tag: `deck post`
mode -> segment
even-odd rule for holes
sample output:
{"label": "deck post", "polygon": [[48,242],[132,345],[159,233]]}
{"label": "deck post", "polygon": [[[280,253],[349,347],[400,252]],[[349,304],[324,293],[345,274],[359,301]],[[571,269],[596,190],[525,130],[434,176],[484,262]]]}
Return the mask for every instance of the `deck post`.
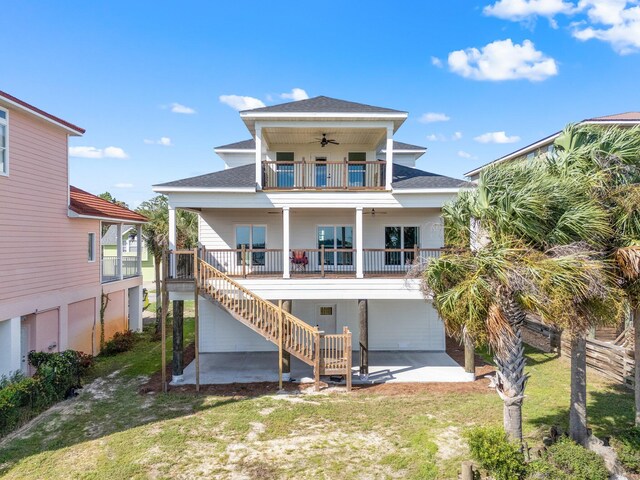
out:
{"label": "deck post", "polygon": [[393,137],[394,129],[392,121],[387,128],[386,142],[385,161],[385,190],[392,190],[393,174]]}
{"label": "deck post", "polygon": [[321,269],[321,276],[324,277],[325,275],[325,249],[324,245],[321,245],[320,257]]}
{"label": "deck post", "polygon": [[166,371],[166,324],[168,304],[168,291],[166,282],[168,277],[168,252],[164,251],[162,257],[162,276],[161,299],[162,303],[161,312],[161,354],[162,358],[161,365],[162,389],[165,394],[167,392]]}
{"label": "deck post", "polygon": [[200,373],[199,350],[199,291],[198,254],[198,250],[196,247],[194,250],[194,320],[195,324],[194,331],[194,342],[195,360],[196,392],[200,392]]}
{"label": "deck post", "polygon": [[283,386],[283,301],[279,299],[278,306],[279,310],[278,315],[278,355],[279,377],[279,389],[282,390]]}
{"label": "deck post", "polygon": [[[282,356],[283,366],[283,381],[287,381],[287,382],[291,380],[291,356],[289,351],[283,346]],[[292,300],[283,300],[282,305],[283,311],[290,314],[292,313]],[[284,336],[283,343],[289,340],[290,331],[283,331]]]}
{"label": "deck post", "polygon": [[[176,211],[174,207],[169,206],[168,209],[168,246],[170,251],[177,250],[177,238],[176,215]],[[177,258],[178,257],[174,256],[170,269],[171,278],[176,278],[177,268]]]}
{"label": "deck post", "polygon": [[359,339],[360,361],[359,373],[362,379],[367,379],[369,372],[368,345],[368,302],[366,299],[358,300],[359,332]]}
{"label": "deck post", "polygon": [[474,342],[470,335],[468,335],[465,328],[463,332],[464,354],[465,359],[464,364],[465,372],[475,380],[475,351]]}
{"label": "deck post", "polygon": [[245,279],[247,274],[246,269],[246,246],[242,244],[241,251],[241,255],[242,275]]}
{"label": "deck post", "polygon": [[173,332],[172,343],[173,347],[172,352],[172,384],[181,384],[184,380],[184,327],[184,300],[173,300]]}
{"label": "deck post", "polygon": [[314,340],[315,346],[315,361],[314,370],[315,390],[318,391],[320,390],[320,374],[321,362],[320,339],[320,333],[318,327],[315,327],[315,336]]}
{"label": "deck post", "polygon": [[346,388],[347,392],[350,392],[352,387],[352,335],[346,326],[343,327],[344,343],[344,347],[346,355],[346,361],[347,361],[345,374]]}

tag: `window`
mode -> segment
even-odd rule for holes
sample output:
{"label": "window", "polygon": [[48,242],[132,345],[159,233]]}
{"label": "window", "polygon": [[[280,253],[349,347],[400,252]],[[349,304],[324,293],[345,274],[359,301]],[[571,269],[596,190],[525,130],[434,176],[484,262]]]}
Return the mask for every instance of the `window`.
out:
{"label": "window", "polygon": [[90,262],[94,262],[95,260],[95,233],[88,233],[88,261]]}
{"label": "window", "polygon": [[320,315],[327,316],[332,316],[333,314],[333,307],[331,306],[320,306]]}
{"label": "window", "polygon": [[[264,266],[265,264],[266,233],[266,226],[256,225],[238,225],[236,228],[236,248],[239,249],[245,248],[247,250],[245,258],[245,265],[254,266]],[[237,252],[237,265],[242,265],[242,252]],[[255,249],[264,250],[257,252],[250,252]]]}
{"label": "window", "polygon": [[[318,248],[325,247],[325,266],[349,266],[353,265],[353,251],[343,252],[339,250],[353,250],[353,226],[319,226],[317,232]],[[321,262],[320,255],[317,263]]]}
{"label": "window", "polygon": [[6,110],[0,109],[0,175],[8,175],[8,113]]}
{"label": "window", "polygon": [[366,171],[366,152],[349,152],[348,157],[349,166],[348,167],[348,187],[365,187]]}
{"label": "window", "polygon": [[419,227],[415,226],[390,226],[385,228],[385,249],[399,250],[400,251],[385,252],[385,265],[409,265],[413,262],[415,253],[413,250],[417,245],[419,248]]}
{"label": "window", "polygon": [[285,164],[276,164],[277,180],[277,186],[280,188],[292,188],[294,185],[294,152],[276,152],[276,162],[282,162]]}

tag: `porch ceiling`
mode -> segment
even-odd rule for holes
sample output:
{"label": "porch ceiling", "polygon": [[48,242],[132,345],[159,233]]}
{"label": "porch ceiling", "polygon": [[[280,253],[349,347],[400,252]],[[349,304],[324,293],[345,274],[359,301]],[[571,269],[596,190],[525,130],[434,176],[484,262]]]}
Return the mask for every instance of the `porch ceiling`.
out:
{"label": "porch ceiling", "polygon": [[333,139],[342,144],[366,145],[377,146],[386,136],[386,130],[381,128],[337,128],[328,126],[324,129],[315,127],[295,128],[287,127],[283,128],[269,127],[262,130],[264,137],[268,144],[282,145],[287,144],[308,144],[319,143],[317,139],[322,138],[322,134],[326,134],[328,139]]}

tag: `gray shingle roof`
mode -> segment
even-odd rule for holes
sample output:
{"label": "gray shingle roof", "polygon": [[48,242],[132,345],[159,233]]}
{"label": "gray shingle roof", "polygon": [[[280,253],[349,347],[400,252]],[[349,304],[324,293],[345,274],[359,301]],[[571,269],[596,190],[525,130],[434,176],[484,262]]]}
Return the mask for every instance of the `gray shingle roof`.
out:
{"label": "gray shingle roof", "polygon": [[[221,171],[161,184],[154,186],[161,187],[220,188],[248,188],[255,187],[255,167],[253,163]],[[446,188],[459,188],[471,186],[468,182],[400,165],[394,163],[393,170],[393,177],[392,188],[397,189],[423,189]]]}
{"label": "gray shingle roof", "polygon": [[[228,149],[251,150],[255,150],[255,139],[248,139],[241,141],[216,147],[215,148],[216,150],[221,149]],[[426,147],[419,146],[397,141],[394,140],[394,150],[427,150]]]}
{"label": "gray shingle roof", "polygon": [[291,102],[243,111],[239,113],[309,113],[315,112],[330,113],[407,113],[397,110],[380,107],[337,99],[324,96],[318,96],[309,99]]}
{"label": "gray shingle roof", "polygon": [[393,164],[393,176],[392,189],[424,189],[447,188],[463,188],[473,186],[469,182],[433,173],[428,172],[414,168],[404,166],[397,164]]}
{"label": "gray shingle roof", "polygon": [[255,168],[254,164],[249,164],[220,171],[193,177],[178,180],[161,184],[153,185],[157,187],[192,187],[196,188],[200,187],[209,188],[238,188],[255,187]]}

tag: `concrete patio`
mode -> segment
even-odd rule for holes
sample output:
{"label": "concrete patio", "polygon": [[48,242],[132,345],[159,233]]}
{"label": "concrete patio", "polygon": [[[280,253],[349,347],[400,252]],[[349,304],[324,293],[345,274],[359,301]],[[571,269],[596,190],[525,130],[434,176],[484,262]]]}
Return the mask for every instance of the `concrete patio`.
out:
{"label": "concrete patio", "polygon": [[[445,352],[413,351],[375,351],[369,353],[369,376],[367,380],[360,380],[358,373],[358,363],[359,353],[354,350],[353,384],[390,383],[466,382],[474,379]],[[228,353],[200,353],[200,384],[218,384],[264,382],[278,382],[278,352],[230,352]],[[313,368],[292,356],[291,363],[291,377],[294,381],[302,383],[313,382]],[[195,384],[195,362],[191,362],[184,370],[184,384]]]}

